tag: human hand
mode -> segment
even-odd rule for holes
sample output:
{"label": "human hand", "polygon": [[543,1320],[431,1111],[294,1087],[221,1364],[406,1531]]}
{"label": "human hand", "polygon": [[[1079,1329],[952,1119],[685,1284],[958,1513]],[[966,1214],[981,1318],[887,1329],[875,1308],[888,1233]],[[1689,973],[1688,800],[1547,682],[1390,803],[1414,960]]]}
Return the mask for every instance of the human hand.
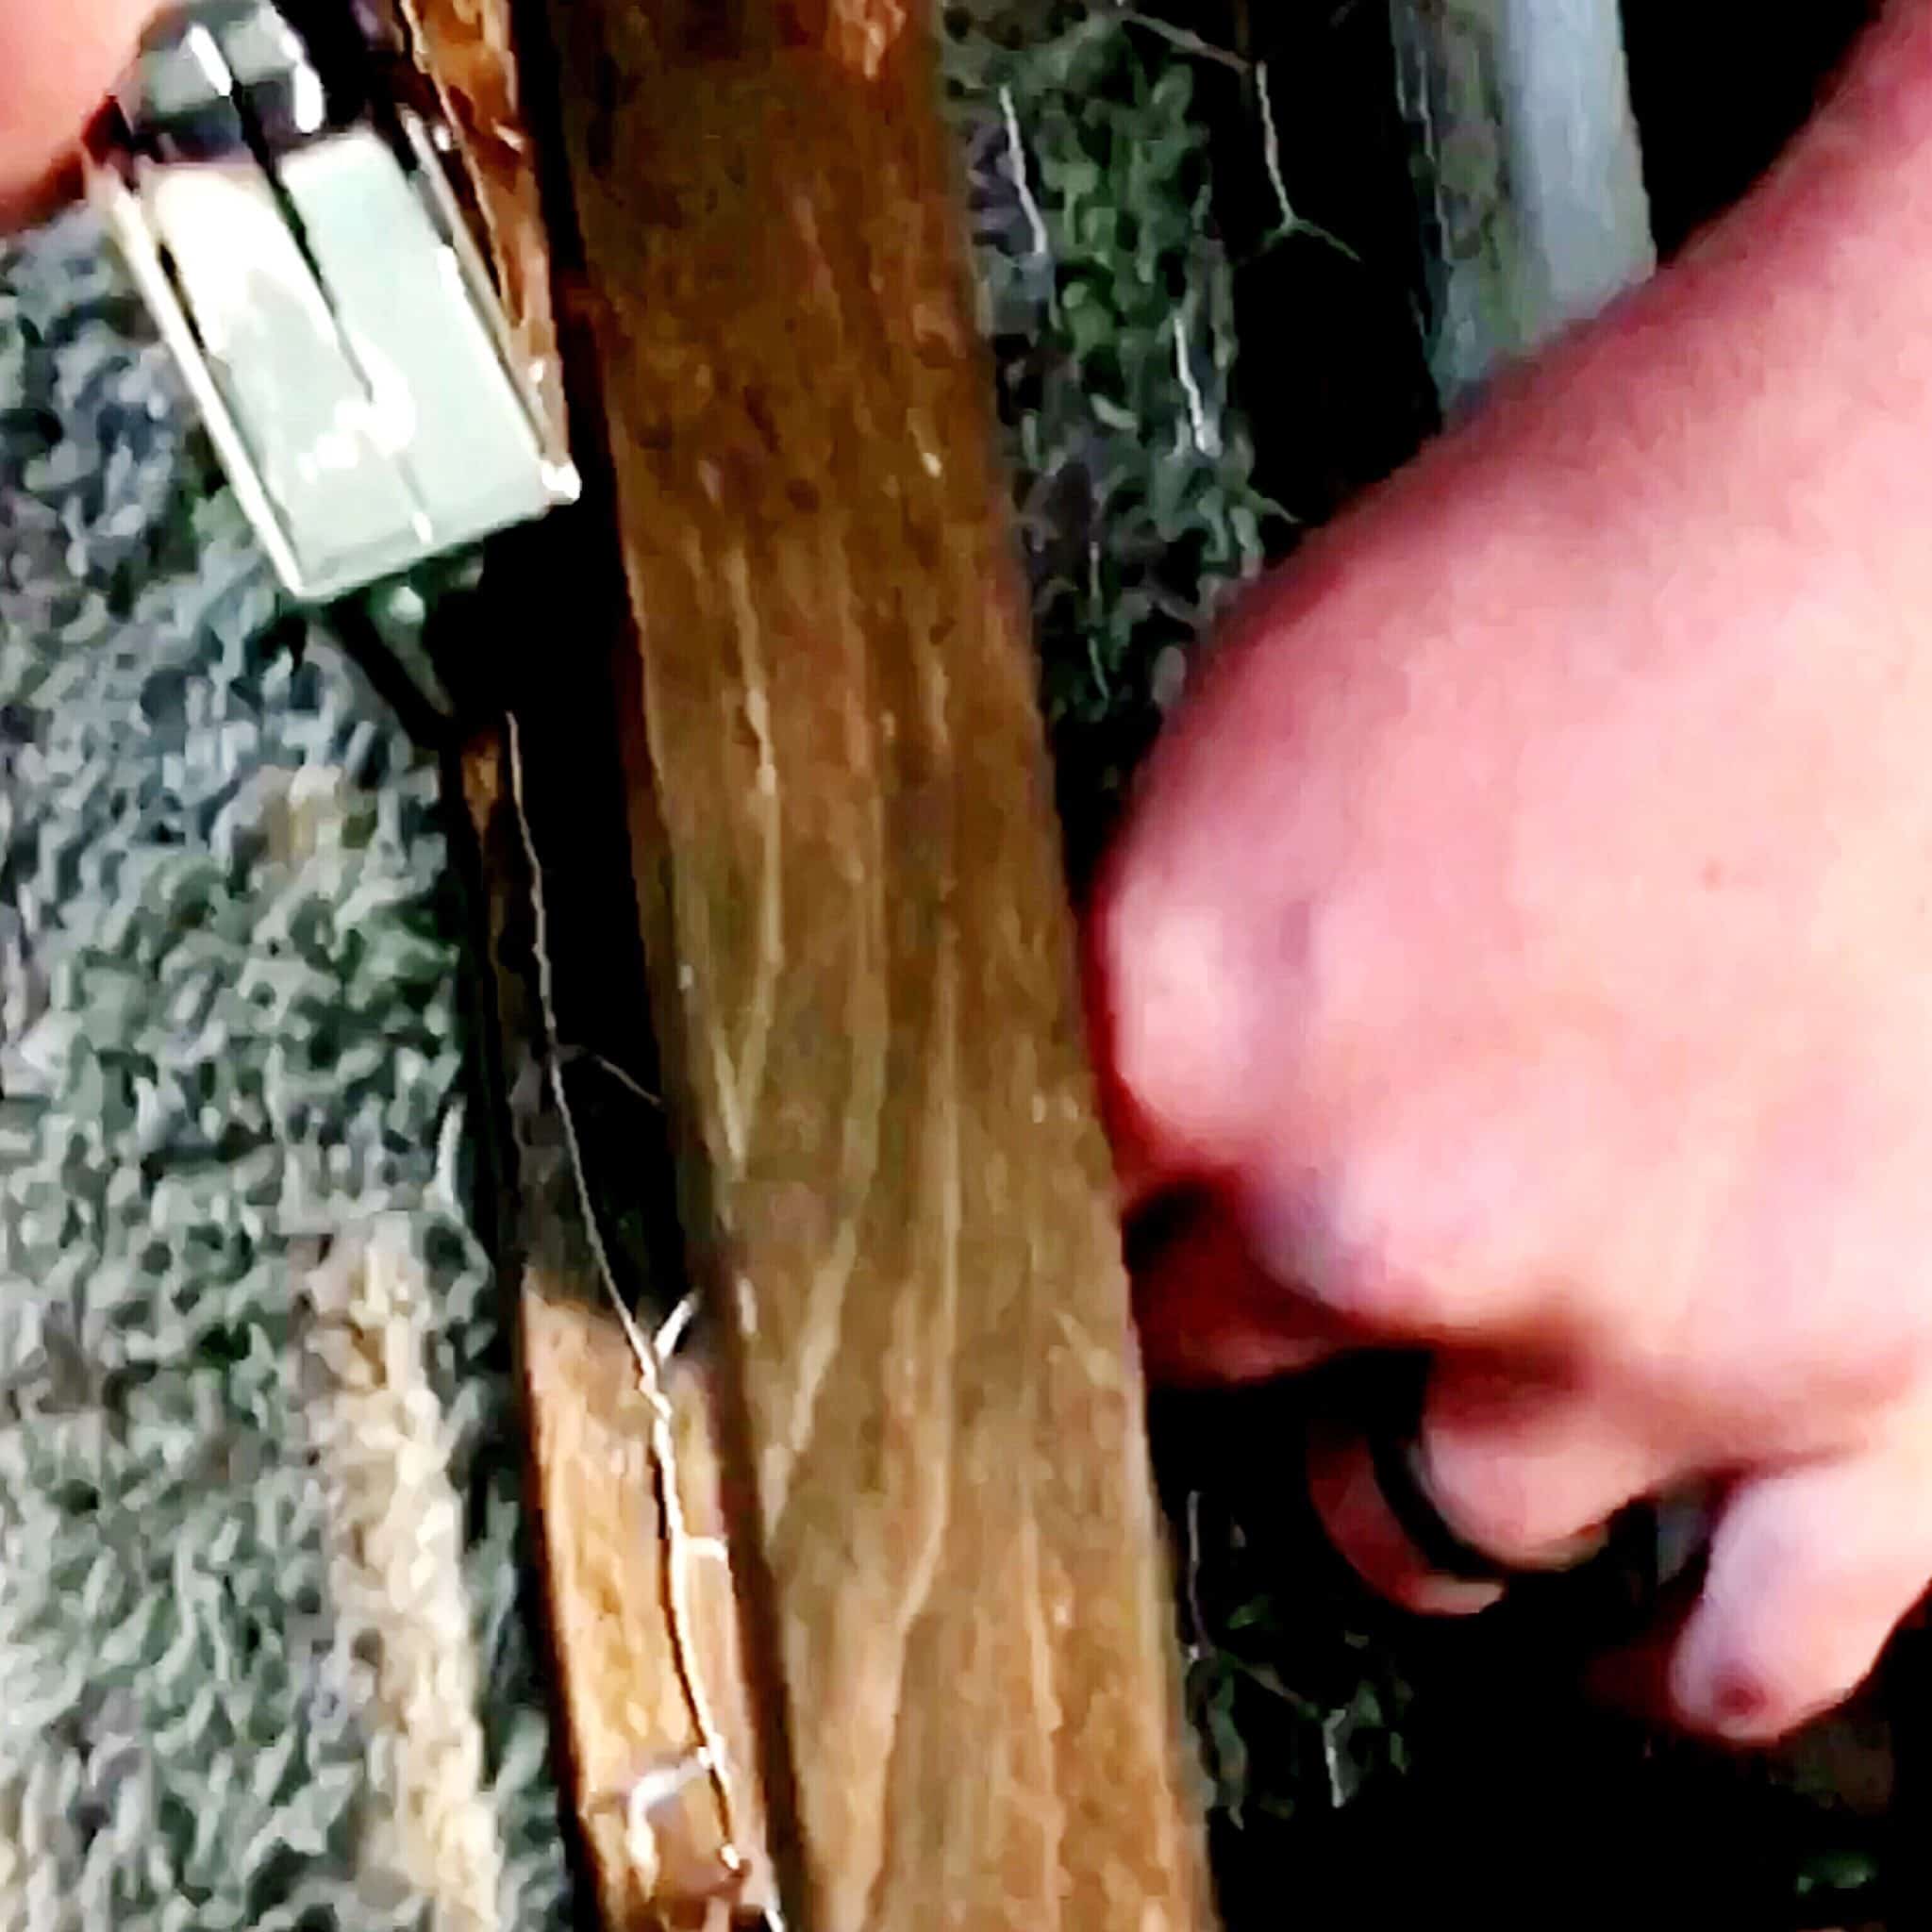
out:
{"label": "human hand", "polygon": [[[1191,1188],[1213,1210],[1136,1284],[1144,1347],[1155,1373],[1206,1380],[1274,1374],[1340,1347],[1399,1344],[1436,1352],[1422,1445],[1432,1497],[1464,1539],[1515,1564],[1549,1561],[1633,1497],[1711,1478],[1722,1500],[1702,1598],[1659,1648],[1668,1704],[1684,1723],[1742,1740],[1774,1737],[1850,1691],[1932,1575],[1932,25],[1900,7],[1831,114],[1772,183],[1687,261],[1506,394],[1249,600],[1153,764],[1090,922],[1099,1053],[1129,1207]],[[1473,1609],[1494,1592],[1430,1576],[1378,1500],[1358,1443],[1316,1465],[1316,1494],[1339,1543],[1384,1591],[1419,1608]]]}
{"label": "human hand", "polygon": [[0,0],[0,229],[29,220],[58,196],[60,180],[87,122],[131,57],[143,24],[155,8],[157,0]]}

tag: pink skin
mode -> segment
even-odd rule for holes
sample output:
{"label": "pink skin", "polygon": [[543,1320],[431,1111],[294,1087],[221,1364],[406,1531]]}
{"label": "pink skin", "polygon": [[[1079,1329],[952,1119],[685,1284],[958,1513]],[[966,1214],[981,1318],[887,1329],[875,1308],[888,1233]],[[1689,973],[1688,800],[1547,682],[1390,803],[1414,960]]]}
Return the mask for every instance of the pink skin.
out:
{"label": "pink skin", "polygon": [[[1773,1737],[1848,1692],[1932,1576],[1932,8],[1895,6],[1835,98],[1770,182],[1651,287],[1571,341],[1254,592],[1154,760],[1089,922],[1098,1051],[1129,1199],[1181,1182],[1213,1191],[1223,1216],[1138,1286],[1153,1371],[1202,1381],[1263,1374],[1355,1343],[1423,1342],[1442,1364],[1424,1430],[1434,1491],[1466,1538],[1519,1558],[1562,1545],[1635,1495],[1695,1475],[1725,1485],[1708,1590],[1661,1661],[1667,1701],[1681,1722],[1743,1740]],[[1319,1458],[1316,1491],[1338,1541],[1381,1589],[1422,1608],[1479,1606],[1424,1574],[1342,1441]]]}
{"label": "pink skin", "polygon": [[56,194],[79,132],[131,55],[144,19],[154,10],[155,0],[0,0],[0,223],[13,223],[34,214]]}
{"label": "pink skin", "polygon": [[[1627,1674],[1657,1682],[1680,1721],[1743,1740],[1774,1736],[1849,1690],[1932,1570],[1932,9],[1897,4],[1832,108],[1770,184],[1651,289],[1566,346],[1257,591],[1152,768],[1089,927],[1098,1048],[1129,1196],[1188,1179],[1218,1189],[1224,1217],[1140,1289],[1152,1366],[1200,1380],[1272,1373],[1340,1345],[1423,1341],[1444,1363],[1424,1432],[1436,1490],[1465,1535],[1529,1559],[1585,1531],[1630,1496],[1691,1473],[1730,1483],[1704,1602]],[[85,121],[128,55],[151,0],[0,0],[0,223],[44,206]],[[1341,1441],[1317,1457],[1316,1489],[1339,1541],[1380,1587],[1421,1608],[1473,1609],[1485,1594],[1424,1575]]]}

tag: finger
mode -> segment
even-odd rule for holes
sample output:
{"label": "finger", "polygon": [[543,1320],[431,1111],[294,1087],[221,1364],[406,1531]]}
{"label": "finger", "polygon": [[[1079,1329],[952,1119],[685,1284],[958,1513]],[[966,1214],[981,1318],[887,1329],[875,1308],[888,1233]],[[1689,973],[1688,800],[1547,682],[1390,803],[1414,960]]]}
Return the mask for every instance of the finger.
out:
{"label": "finger", "polygon": [[142,25],[155,8],[155,0],[68,0],[60,6],[26,0],[25,4],[0,4],[0,220],[17,219],[32,206],[43,185],[76,146],[83,128],[132,57]]}
{"label": "finger", "polygon": [[1740,1742],[1768,1742],[1843,1701],[1868,1675],[1894,1628],[1919,1600],[1932,1573],[1932,1459],[1922,1441],[1757,1478],[1738,1489],[1718,1524],[1707,1583],[1671,1662],[1670,1690],[1674,1713],[1686,1725]]}
{"label": "finger", "polygon": [[[1555,1379],[1537,1379],[1451,1357],[1431,1377],[1418,1435],[1419,1479],[1435,1511],[1457,1540],[1508,1570],[1560,1570],[1582,1561],[1601,1546],[1609,1521],[1624,1506],[1663,1488],[1676,1473],[1670,1459],[1598,1394]],[[1445,1589],[1424,1552],[1405,1533],[1374,1477],[1370,1451],[1357,1441],[1328,1451],[1315,1484],[1315,1502],[1339,1550],[1375,1590],[1410,1607],[1478,1608],[1495,1596]]]}
{"label": "finger", "polygon": [[[1204,1180],[1251,1128],[1250,1105],[1222,1074],[1239,1051],[1230,1004],[1239,976],[1219,949],[1218,923],[1205,911],[1192,918],[1146,909],[1165,890],[1145,885],[1146,862],[1137,859],[1105,876],[1087,931],[1086,1000],[1104,1119],[1112,1149],[1124,1217],[1143,1363],[1153,1379],[1186,1385],[1261,1380],[1320,1360],[1356,1331],[1259,1264],[1242,1217]],[[1144,880],[1129,889],[1119,882],[1129,875]]]}
{"label": "finger", "polygon": [[1449,1352],[1585,1353],[1625,1334],[1638,1317],[1654,1326],[1670,1298],[1652,1292],[1657,1279],[1605,1204],[1618,1195],[1617,1179],[1641,1171],[1643,1151],[1592,1098],[1602,1088],[1588,1047],[1553,1040],[1532,1057],[1453,1053],[1407,1030],[1420,1023],[1391,1004],[1391,1030],[1364,1052],[1370,1060],[1389,1054],[1390,1074],[1324,1111],[1325,1134],[1295,1144],[1262,1138],[1241,1171],[1249,1232],[1265,1262],[1362,1327],[1393,1342]]}
{"label": "finger", "polygon": [[1501,1585],[1436,1574],[1404,1533],[1377,1477],[1370,1446],[1358,1431],[1324,1427],[1311,1436],[1307,1467],[1308,1491],[1331,1543],[1370,1588],[1402,1607],[1425,1615],[1470,1615],[1490,1607],[1502,1598]]}
{"label": "finger", "polygon": [[1580,1082],[1548,1061],[1451,1054],[1420,1032],[1412,957],[1393,963],[1371,900],[1354,897],[1336,881],[1357,812],[1359,774],[1314,757],[1324,708],[1347,696],[1324,679],[1319,703],[1276,675],[1275,638],[1257,623],[1225,648],[1190,711],[1156,750],[1124,837],[1103,869],[1083,927],[1092,1049],[1124,1193],[1130,1206],[1176,1184],[1208,1179],[1227,1191],[1263,1269],[1361,1334],[1436,1344],[1571,1320],[1569,1285],[1585,1275],[1551,1252],[1577,1195],[1601,1196],[1579,1176],[1551,1174],[1550,1146],[1566,1147],[1584,1126]]}
{"label": "finger", "polygon": [[1211,1173],[1234,1171],[1261,1112],[1251,1084],[1236,1076],[1260,1037],[1247,1009],[1257,974],[1241,957],[1238,924],[1224,915],[1221,874],[1192,853],[1168,853],[1168,841],[1152,835],[1130,837],[1103,872],[1085,930],[1085,985],[1093,1061],[1099,1073],[1101,1103],[1125,1201],[1130,1210],[1162,1189]]}
{"label": "finger", "polygon": [[1442,1359],[1430,1382],[1421,1431],[1421,1463],[1430,1499],[1459,1538],[1514,1569],[1560,1569],[1578,1561],[1601,1541],[1609,1520],[1631,1502],[1659,1493],[1688,1472],[1670,1443],[1657,1438],[1651,1416],[1611,1400],[1604,1391],[1557,1379],[1530,1377],[1452,1357]]}
{"label": "finger", "polygon": [[1135,1310],[1144,1365],[1154,1380],[1195,1385],[1259,1380],[1308,1366],[1353,1340],[1341,1323],[1262,1272],[1236,1224],[1209,1196],[1197,1191],[1176,1191],[1147,1206],[1128,1227],[1128,1259],[1133,1274]]}

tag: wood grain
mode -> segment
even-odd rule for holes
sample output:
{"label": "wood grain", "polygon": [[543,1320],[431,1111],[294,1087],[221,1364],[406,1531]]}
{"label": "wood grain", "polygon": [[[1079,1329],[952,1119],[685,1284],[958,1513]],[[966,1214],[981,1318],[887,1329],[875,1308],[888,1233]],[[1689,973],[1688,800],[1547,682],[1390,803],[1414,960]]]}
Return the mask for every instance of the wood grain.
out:
{"label": "wood grain", "polygon": [[[582,1849],[601,1924],[611,1932],[711,1932],[724,1924],[756,1919],[773,1898],[730,1566],[709,1556],[689,1579],[695,1657],[728,1748],[741,1870],[726,1866],[724,1823],[710,1782],[696,1778],[648,1817],[641,1842],[630,1804],[641,1782],[687,1759],[699,1744],[669,1609],[671,1580],[649,1404],[597,1263],[554,1094],[553,1048],[540,997],[530,824],[518,795],[524,772],[499,722],[475,731],[451,771],[462,799],[486,978],[485,1015],[508,1143],[499,1154],[506,1206],[496,1245],[511,1274],[533,1508],[551,1643],[558,1727]],[[560,345],[536,147],[526,125],[508,0],[396,0],[410,49],[432,84],[458,142],[508,325],[540,394],[556,451],[568,448]],[[690,1531],[723,1554],[724,1531],[713,1397],[701,1354],[689,1348],[663,1377],[674,1415],[674,1477]],[[554,771],[558,736],[580,737],[583,711],[597,706],[602,670],[579,659],[573,678],[510,676],[524,732]],[[472,657],[519,664],[528,641],[527,608],[498,586],[546,543],[541,532],[524,548],[499,543],[483,604],[464,619]],[[464,666],[474,699],[491,681]],[[548,890],[582,889],[580,868]],[[655,1285],[675,1298],[682,1281]]]}
{"label": "wood grain", "polygon": [[691,1231],[702,1273],[729,1315],[771,1657],[778,1846],[794,1929],[1161,1932],[1208,1923],[1194,1794],[1181,1751],[1170,1602],[1152,1497],[1108,1160],[1094,1120],[1033,680],[990,439],[988,381],[968,327],[951,160],[919,15],[890,0],[553,0],[565,126],[639,649],[631,697],[634,841],[657,1003],[687,1149]]}
{"label": "wood grain", "polygon": [[[652,1819],[650,1857],[640,1857],[626,1811],[636,1781],[688,1756],[698,1743],[666,1607],[670,1584],[649,1415],[629,1345],[599,1277],[546,1071],[533,954],[533,891],[502,737],[487,732],[469,743],[459,766],[464,804],[476,844],[496,1043],[512,1145],[517,1327],[538,1537],[572,1798],[603,1925],[610,1932],[711,1932],[720,1902],[754,1917],[772,1897],[731,1572],[725,1562],[708,1557],[691,1579],[698,1665],[729,1744],[739,1840],[753,1856],[750,1871],[733,1875],[723,1863],[724,1824],[708,1786],[698,1780]],[[725,1534],[713,1398],[701,1356],[693,1349],[676,1358],[665,1379],[675,1416],[675,1464],[685,1517],[696,1537],[721,1541]]]}
{"label": "wood grain", "polygon": [[[708,1786],[697,1780],[651,1819],[652,1852],[641,1857],[627,1817],[626,1798],[638,1779],[672,1766],[696,1744],[665,1613],[664,1552],[650,1460],[650,1419],[626,1354],[615,1345],[608,1318],[538,1277],[525,1282],[521,1319],[527,1385],[533,1393],[534,1449],[553,1623],[582,1820],[608,1927],[706,1925],[715,1900],[742,1917],[755,1915],[769,1894],[762,1868],[744,1883],[720,1862],[721,1821]],[[698,1565],[692,1587],[701,1636],[695,1664],[722,1700],[733,1754],[739,1832],[755,1844],[758,1829],[750,1732],[738,1657],[730,1570],[713,1557]],[[676,1463],[685,1512],[700,1535],[714,1541],[724,1535],[715,1438],[702,1378],[687,1364],[671,1377],[678,1421]]]}

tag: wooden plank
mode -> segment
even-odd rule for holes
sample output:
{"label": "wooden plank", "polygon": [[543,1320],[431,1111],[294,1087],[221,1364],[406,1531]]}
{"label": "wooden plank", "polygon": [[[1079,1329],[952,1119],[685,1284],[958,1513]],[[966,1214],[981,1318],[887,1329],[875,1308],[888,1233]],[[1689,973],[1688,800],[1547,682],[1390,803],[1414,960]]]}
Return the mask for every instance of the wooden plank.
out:
{"label": "wooden plank", "polygon": [[[469,831],[467,858],[486,972],[483,1016],[509,1144],[497,1150],[507,1196],[495,1244],[510,1276],[559,1730],[579,1839],[602,1924],[612,1932],[676,1932],[758,1918],[773,1901],[725,1528],[710,1375],[697,1347],[655,1369],[668,1426],[661,1431],[617,1305],[578,1155],[558,1107],[558,1047],[545,891],[583,891],[583,867],[565,863],[560,886],[545,877],[558,854],[541,852],[525,767],[583,767],[583,716],[603,701],[603,668],[583,653],[566,676],[523,675],[530,609],[500,586],[528,571],[532,558],[569,558],[569,545],[541,531],[497,545],[484,599],[464,614],[466,662],[446,664],[474,709],[506,666],[519,717],[475,729],[450,769]],[[557,448],[567,445],[560,337],[535,144],[525,124],[508,0],[395,0],[397,16],[453,126],[510,330],[540,393]],[[728,1782],[691,1774],[700,1748],[722,1740]],[[708,1740],[692,1703],[688,1672],[703,1683]],[[665,1507],[675,1497],[680,1534],[674,1540]],[[579,966],[586,919],[574,920]],[[674,1299],[684,1284],[655,1283]],[[620,863],[609,889],[625,893]]]}
{"label": "wooden plank", "polygon": [[[691,1348],[658,1373],[668,1426],[660,1432],[587,1213],[586,1181],[558,1107],[554,968],[542,938],[546,871],[525,793],[525,742],[537,768],[581,765],[582,713],[600,703],[602,668],[581,657],[570,677],[522,675],[528,608],[498,587],[539,557],[568,556],[567,546],[543,534],[498,545],[485,599],[464,616],[468,662],[447,665],[474,708],[507,665],[521,719],[475,730],[451,767],[470,833],[468,859],[486,968],[485,1024],[509,1141],[498,1153],[508,1200],[495,1243],[510,1275],[560,1736],[580,1841],[602,1923],[613,1932],[680,1932],[758,1916],[772,1898],[722,1499],[714,1405],[702,1354]],[[557,447],[566,444],[561,347],[535,145],[525,124],[508,0],[396,0],[397,13],[454,128],[510,329],[538,387]],[[729,1782],[691,1774],[694,1752],[721,1741]],[[688,1669],[703,1681],[709,1740],[691,1703]],[[682,1534],[675,1549],[665,1507],[675,1496]],[[566,865],[564,890],[581,886],[581,873]]]}
{"label": "wooden plank", "polygon": [[[616,1313],[589,1232],[573,1149],[555,1102],[555,1048],[536,953],[543,877],[529,865],[536,840],[522,787],[525,727],[516,739],[487,732],[471,741],[459,763],[464,804],[475,841],[500,1076],[508,1096],[515,1189],[513,1235],[520,1366],[530,1435],[532,1491],[572,1795],[602,1924],[611,1932],[707,1928],[763,1910],[772,1897],[730,1567],[711,1391],[701,1354],[688,1349],[661,1368],[673,1445],[666,1469],[630,1341]],[[685,1677],[694,1668],[724,1740],[733,1807],[728,1841],[749,1855],[747,1870],[727,1862],[727,1826],[711,1779],[680,1776],[703,1742]],[[661,1483],[674,1484],[687,1544],[700,1549],[675,1578]],[[675,1586],[688,1594],[688,1631],[675,1626],[669,1609]],[[670,1774],[665,1802],[644,1808],[639,1799]],[[540,735],[553,714],[532,704]]]}
{"label": "wooden plank", "polygon": [[768,1761],[789,1923],[808,1932],[1194,1927],[1208,1918],[1193,1790],[1180,1746],[1176,1663],[1108,1169],[1085,1062],[1041,731],[988,422],[989,384],[968,327],[954,179],[924,32],[898,0],[575,0],[549,9],[639,649],[630,724],[639,882],[702,1274],[730,1313],[771,1686]]}

